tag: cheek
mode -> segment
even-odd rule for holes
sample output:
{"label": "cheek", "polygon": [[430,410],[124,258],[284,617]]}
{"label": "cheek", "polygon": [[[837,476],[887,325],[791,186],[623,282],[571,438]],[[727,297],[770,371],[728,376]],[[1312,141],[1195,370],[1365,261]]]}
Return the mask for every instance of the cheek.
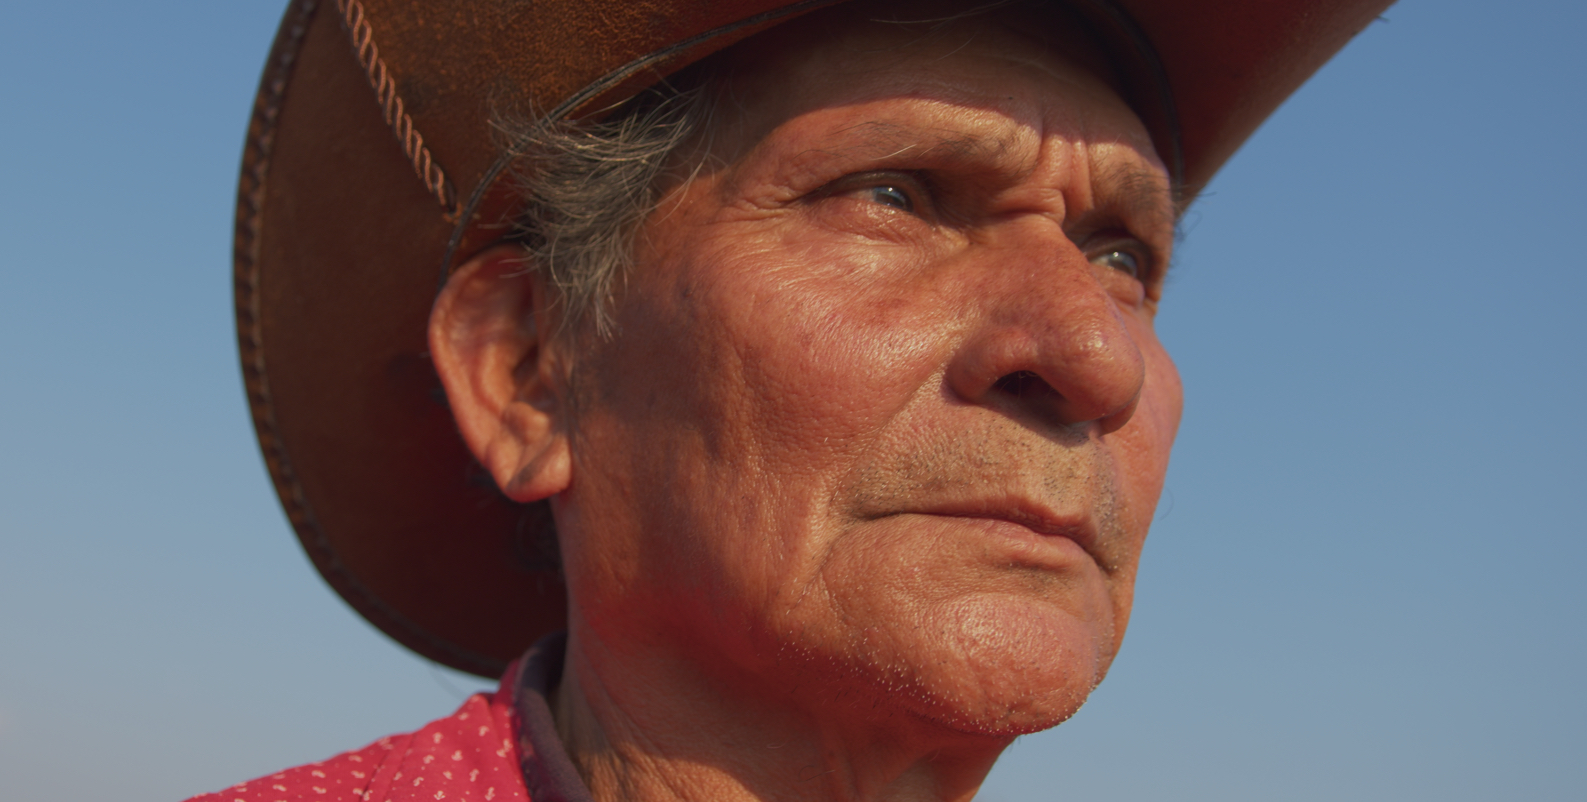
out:
{"label": "cheek", "polygon": [[[696,411],[720,422],[733,475],[719,478],[742,491],[733,502],[760,507],[758,525],[780,558],[763,581],[800,585],[811,579],[802,573],[837,534],[842,515],[831,506],[857,465],[874,452],[880,439],[923,394],[937,392],[949,324],[940,308],[912,303],[897,281],[908,278],[908,265],[879,265],[873,247],[859,253],[820,241],[796,248],[789,242],[751,258],[722,262],[707,286],[696,285],[701,319],[717,320],[717,336],[734,347],[703,368],[722,378],[718,402]],[[731,562],[753,555],[725,554],[722,570],[733,570]]]}
{"label": "cheek", "polygon": [[1131,326],[1146,363],[1147,373],[1140,402],[1135,413],[1126,425],[1109,437],[1121,488],[1120,508],[1121,528],[1130,538],[1126,563],[1110,580],[1118,640],[1122,639],[1132,608],[1134,580],[1139,559],[1161,495],[1172,446],[1181,417],[1182,405],[1182,387],[1177,368],[1148,325]]}
{"label": "cheek", "polygon": [[1123,450],[1129,462],[1125,467],[1137,501],[1154,505],[1160,492],[1181,417],[1183,402],[1182,384],[1175,364],[1150,328],[1143,325],[1135,335],[1146,364],[1146,376],[1139,407],[1129,423],[1121,430]]}
{"label": "cheek", "polygon": [[575,468],[575,492],[598,503],[581,505],[584,530],[601,532],[601,544],[586,561],[613,599],[647,593],[656,609],[675,604],[699,605],[701,615],[744,615],[744,626],[812,583],[818,556],[839,531],[830,503],[837,485],[892,419],[940,374],[940,322],[911,309],[885,273],[899,269],[822,242],[761,242],[731,231],[691,243],[677,259],[659,260],[632,276],[614,312],[619,335],[589,357]]}
{"label": "cheek", "polygon": [[745,467],[798,476],[800,489],[778,488],[816,498],[828,493],[844,465],[865,452],[872,438],[938,378],[951,325],[943,305],[923,304],[908,285],[915,266],[888,248],[859,247],[808,235],[797,241],[773,237],[756,247],[745,247],[746,237],[729,230],[715,242],[702,243],[696,257],[681,267],[669,293],[672,303],[657,316],[679,331],[677,342],[709,340],[695,349],[689,369],[702,376],[700,403],[685,413],[707,421],[722,440],[717,444]]}

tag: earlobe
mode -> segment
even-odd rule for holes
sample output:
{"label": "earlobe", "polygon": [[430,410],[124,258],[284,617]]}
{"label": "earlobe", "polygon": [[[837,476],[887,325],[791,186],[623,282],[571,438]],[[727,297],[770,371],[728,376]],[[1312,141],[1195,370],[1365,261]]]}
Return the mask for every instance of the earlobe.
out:
{"label": "earlobe", "polygon": [[477,254],[452,275],[432,308],[429,329],[430,350],[459,430],[469,448],[507,496],[518,502],[538,501],[566,489],[570,480],[571,462],[564,425],[563,401],[550,338],[549,301],[543,284],[525,262],[524,250],[514,245],[499,245]]}

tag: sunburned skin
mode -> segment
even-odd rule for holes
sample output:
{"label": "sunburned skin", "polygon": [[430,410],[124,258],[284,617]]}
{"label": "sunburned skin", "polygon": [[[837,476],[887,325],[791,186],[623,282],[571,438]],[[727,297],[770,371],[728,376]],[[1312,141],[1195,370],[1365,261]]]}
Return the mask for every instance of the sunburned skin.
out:
{"label": "sunburned skin", "polygon": [[[466,439],[507,492],[520,500],[553,499],[571,605],[568,667],[556,701],[559,728],[597,799],[968,799],[1012,737],[1054,726],[1074,713],[1111,664],[1128,622],[1135,572],[1180,416],[1181,384],[1152,327],[1173,240],[1174,211],[1165,173],[1141,124],[1105,81],[982,16],[930,37],[842,10],[783,27],[730,57],[754,62],[728,79],[704,170],[671,188],[641,234],[636,259],[611,307],[616,336],[552,340],[554,308],[533,280],[514,276],[511,252],[487,252],[463,270],[437,306],[436,357]],[[503,321],[535,309],[533,331]]]}

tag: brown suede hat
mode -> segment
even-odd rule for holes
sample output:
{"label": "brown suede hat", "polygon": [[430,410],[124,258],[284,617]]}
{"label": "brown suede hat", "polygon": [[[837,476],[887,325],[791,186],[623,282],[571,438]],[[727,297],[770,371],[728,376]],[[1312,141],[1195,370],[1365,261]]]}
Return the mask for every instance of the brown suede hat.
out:
{"label": "brown suede hat", "polygon": [[[580,116],[605,107],[730,44],[836,0],[292,0],[261,79],[243,159],[235,237],[235,295],[241,360],[255,426],[276,490],[304,547],[323,576],[353,608],[391,637],[423,656],[465,671],[492,677],[541,635],[564,625],[564,586],[544,544],[550,521],[545,504],[522,506],[506,500],[471,458],[454,427],[427,353],[426,322],[440,281],[455,264],[502,237],[514,200],[490,120],[501,104],[547,109],[552,116]],[[1388,5],[1388,0],[1063,0],[1114,59],[1128,100],[1151,131],[1163,161],[1192,197],[1274,109]]]}

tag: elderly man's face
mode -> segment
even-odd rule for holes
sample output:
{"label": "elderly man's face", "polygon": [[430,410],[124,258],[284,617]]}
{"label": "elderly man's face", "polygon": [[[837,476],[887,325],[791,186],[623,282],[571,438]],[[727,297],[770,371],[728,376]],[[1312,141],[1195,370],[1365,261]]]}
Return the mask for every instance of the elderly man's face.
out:
{"label": "elderly man's face", "polygon": [[1178,376],[1152,329],[1174,216],[1164,172],[1138,119],[1100,78],[986,18],[942,35],[859,21],[816,40],[811,26],[757,41],[715,112],[707,169],[671,189],[642,232],[637,258],[612,307],[617,336],[584,344],[571,356],[570,485],[554,499],[578,631],[612,648],[643,648],[699,667],[725,692],[831,709],[853,699],[852,715],[895,716],[902,711],[960,731],[1009,734],[1046,728],[1071,715],[1106,671],[1123,637],[1139,553],[1158,497],[1182,403]]}

